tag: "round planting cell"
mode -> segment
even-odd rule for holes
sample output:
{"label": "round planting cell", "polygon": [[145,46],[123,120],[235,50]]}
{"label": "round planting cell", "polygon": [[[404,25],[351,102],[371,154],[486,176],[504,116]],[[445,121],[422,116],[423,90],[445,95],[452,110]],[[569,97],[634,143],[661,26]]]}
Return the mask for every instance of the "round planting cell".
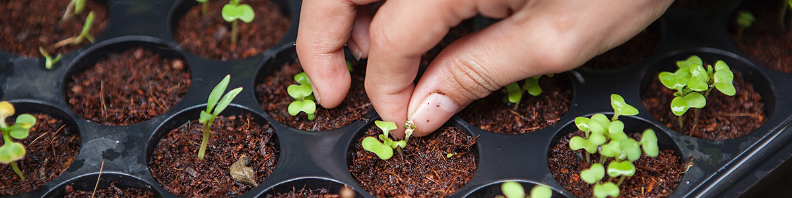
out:
{"label": "round planting cell", "polygon": [[[166,190],[176,195],[185,197],[192,196],[196,193],[212,197],[219,196],[238,196],[252,189],[263,182],[272,172],[276,165],[280,154],[279,144],[275,131],[264,118],[247,109],[233,105],[229,106],[213,121],[204,160],[198,159],[198,154],[203,135],[202,124],[198,122],[201,111],[205,110],[207,106],[201,105],[187,109],[170,118],[159,127],[149,141],[146,152],[147,163],[153,178]],[[245,175],[248,168],[252,168],[253,176],[234,178],[230,174]]]}
{"label": "round planting cell", "polygon": [[126,41],[95,46],[84,53],[73,62],[63,80],[63,91],[66,102],[71,110],[76,114],[89,121],[107,125],[129,125],[145,121],[165,113],[178,103],[187,91],[191,81],[189,68],[182,55],[165,45],[130,38]]}
{"label": "round planting cell", "polygon": [[[639,159],[633,162],[636,171],[633,176],[627,177],[619,187],[621,196],[632,197],[667,197],[677,188],[684,176],[684,160],[679,146],[667,132],[647,121],[627,116],[620,116],[619,120],[624,123],[624,133],[636,140],[640,140],[645,129],[653,129],[658,140],[659,153],[658,157],[650,157],[643,153]],[[560,185],[577,197],[592,197],[592,190],[594,186],[583,181],[580,176],[581,171],[588,169],[591,165],[587,160],[585,148],[575,151],[570,149],[569,140],[574,136],[584,137],[583,133],[578,129],[575,123],[571,122],[559,131],[552,140],[548,153],[548,161],[551,172]],[[589,155],[589,161],[600,161],[599,153]],[[610,181],[607,172],[601,182]],[[614,178],[612,182],[616,183],[620,179]],[[611,164],[612,158],[605,161]],[[603,164],[607,168],[608,164]]]}
{"label": "round planting cell", "polygon": [[[506,181],[501,181],[499,182],[487,184],[475,190],[469,194],[464,197],[471,198],[492,198],[498,196],[503,196],[503,191],[502,193],[501,187]],[[526,195],[530,195],[531,189],[537,185],[541,185],[534,182],[526,181],[520,181],[514,180],[522,186],[526,193]],[[564,196],[554,190],[551,197],[562,197]]]}
{"label": "round planting cell", "polygon": [[[264,192],[262,197],[326,197],[341,196],[343,190],[347,185],[341,183],[335,180],[324,178],[298,178],[287,181],[277,184]],[[362,197],[363,195],[359,192],[349,188],[355,197]]]}
{"label": "round planting cell", "polygon": [[[254,19],[249,23],[238,21],[234,23],[225,21],[221,15],[221,10],[229,1],[207,0],[208,8],[207,16],[202,16],[202,5],[192,0],[181,0],[172,12],[170,29],[178,45],[188,52],[204,58],[216,60],[231,60],[240,59],[256,55],[273,46],[281,40],[289,29],[290,21],[287,3],[285,0],[249,0],[241,1],[240,4],[248,4],[254,9]],[[233,30],[233,24],[238,25],[238,40],[237,44],[231,44],[231,37]]]}
{"label": "round planting cell", "polygon": [[98,173],[94,173],[83,175],[65,182],[55,187],[42,197],[48,198],[61,197],[92,197],[94,193],[94,189],[96,189],[95,195],[98,197],[109,197],[121,195],[129,197],[163,197],[158,191],[153,190],[149,184],[135,177],[121,173],[109,172],[102,172],[101,175]]}
{"label": "round planting cell", "polygon": [[[643,103],[651,115],[661,123],[667,127],[686,135],[698,138],[719,140],[739,137],[751,133],[763,125],[769,119],[773,112],[775,98],[768,80],[755,66],[745,59],[727,52],[711,49],[694,49],[690,50],[679,51],[656,63],[647,72],[641,84],[641,96]],[[714,66],[717,61],[721,60],[728,65],[734,75],[733,84],[737,93],[733,96],[725,95],[717,89],[712,89],[706,99],[706,105],[700,109],[698,119],[696,117],[696,108],[690,108],[683,114],[682,127],[680,129],[680,119],[671,111],[671,104],[678,90],[672,90],[664,86],[658,78],[659,73],[665,71],[674,72],[678,69],[677,62],[686,60],[693,55],[700,57],[705,64]],[[700,95],[707,95],[704,91]]]}
{"label": "round planting cell", "polygon": [[20,143],[24,145],[26,150],[25,156],[16,162],[26,180],[22,180],[12,169],[11,165],[7,164],[0,164],[0,187],[0,195],[12,195],[37,189],[42,185],[56,178],[68,168],[80,150],[81,146],[81,139],[77,125],[68,115],[60,109],[33,101],[12,101],[16,114],[6,120],[10,127],[15,121],[17,116],[27,113],[32,115],[36,118],[36,122],[34,126],[30,128],[27,138],[19,140],[12,138],[14,142]]}
{"label": "round planting cell", "polygon": [[[792,16],[787,8],[785,17],[782,25],[780,21],[780,8],[788,7],[785,2],[779,1],[744,1],[742,5],[738,7],[729,19],[730,32],[729,36],[736,47],[749,59],[759,64],[780,72],[788,73],[792,73],[792,45],[792,33],[789,29],[792,22]],[[756,17],[749,27],[744,28],[738,36],[739,29],[736,22],[740,12],[747,12]]]}

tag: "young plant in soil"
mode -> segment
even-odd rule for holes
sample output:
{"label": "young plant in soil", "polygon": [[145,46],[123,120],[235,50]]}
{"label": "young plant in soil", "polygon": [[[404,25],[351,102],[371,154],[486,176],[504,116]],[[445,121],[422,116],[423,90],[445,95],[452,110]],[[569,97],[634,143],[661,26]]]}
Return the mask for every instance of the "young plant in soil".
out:
{"label": "young plant in soil", "polygon": [[203,160],[207,145],[209,140],[209,136],[211,131],[211,126],[215,119],[231,102],[242,90],[242,87],[235,88],[227,93],[223,97],[223,91],[224,93],[230,80],[230,75],[227,75],[212,91],[209,96],[207,105],[207,109],[205,111],[201,111],[199,121],[203,126],[203,137],[202,141],[198,155],[199,160]]}
{"label": "young plant in soil", "polygon": [[508,182],[504,182],[501,186],[501,190],[504,196],[496,196],[496,198],[503,198],[505,195],[505,198],[550,198],[552,195],[552,191],[549,187],[542,185],[536,185],[531,189],[530,194],[526,194],[522,185],[517,182],[510,181]]}
{"label": "young plant in soil", "polygon": [[0,104],[0,129],[2,132],[4,143],[0,148],[0,163],[6,164],[10,164],[15,173],[19,176],[21,180],[25,180],[25,178],[18,166],[16,162],[24,157],[26,152],[24,145],[13,141],[12,137],[20,140],[28,137],[30,128],[36,123],[36,118],[29,114],[25,114],[19,115],[16,119],[16,123],[10,126],[8,126],[5,119],[15,114],[15,110],[12,104],[6,101],[2,101]]}
{"label": "young plant in soil", "polygon": [[237,19],[238,19],[246,23],[251,23],[255,16],[253,9],[250,5],[246,4],[239,4],[239,0],[230,0],[230,2],[223,7],[222,12],[222,16],[225,21],[233,23],[232,24],[231,41],[231,45],[234,46],[237,44],[238,36],[239,32],[237,23]]}
{"label": "young plant in soil", "polygon": [[79,15],[83,11],[87,4],[87,0],[71,0],[67,6],[66,10],[64,13],[63,17],[61,18],[61,22],[65,22],[71,20],[71,18],[75,15]]}
{"label": "young plant in soil", "polygon": [[52,58],[50,54],[42,47],[39,47],[39,50],[41,54],[45,59],[45,68],[47,69],[51,69],[53,65],[60,61],[61,57],[61,54],[59,54],[54,58]]}
{"label": "young plant in soil", "polygon": [[[736,90],[733,84],[734,75],[726,63],[720,60],[716,62],[714,69],[711,65],[707,65],[706,69],[704,69],[704,64],[700,58],[694,55],[683,61],[677,61],[678,70],[673,73],[669,72],[660,72],[659,77],[662,84],[668,88],[676,91],[670,107],[673,113],[678,116],[680,128],[683,128],[683,114],[690,108],[695,108],[694,124],[698,122],[700,110],[706,105],[706,99],[712,90],[716,89],[725,95],[732,96],[736,94]],[[695,124],[692,129],[695,129]]]}
{"label": "young plant in soil", "polygon": [[370,136],[363,139],[363,141],[361,142],[363,149],[377,154],[378,157],[383,160],[389,160],[393,155],[393,149],[396,149],[399,154],[403,150],[406,146],[408,141],[416,126],[409,121],[405,125],[406,130],[405,133],[406,134],[405,139],[400,141],[392,140],[389,136],[389,131],[397,128],[396,124],[393,122],[380,121],[378,120],[374,123],[381,131],[382,129],[383,134],[378,135],[379,140],[376,138]]}
{"label": "young plant in soil", "polygon": [[288,107],[288,111],[291,116],[295,116],[301,112],[305,112],[309,120],[313,121],[316,117],[315,118],[316,104],[315,99],[312,92],[312,85],[310,80],[305,72],[302,72],[294,76],[295,81],[299,84],[293,85],[289,85],[287,89],[288,94],[296,100],[291,102]]}
{"label": "young plant in soil", "polygon": [[[614,110],[614,114],[610,120],[603,114],[596,114],[590,118],[578,117],[575,119],[575,123],[579,130],[583,131],[585,136],[583,137],[576,136],[571,138],[569,142],[569,149],[576,150],[584,149],[586,152],[586,163],[593,163],[590,168],[580,172],[580,178],[587,183],[594,184],[593,193],[595,197],[602,198],[609,196],[618,197],[619,193],[619,187],[626,178],[635,175],[636,168],[633,162],[639,159],[641,155],[641,148],[643,148],[643,153],[651,157],[655,157],[660,153],[657,144],[657,137],[652,129],[648,129],[644,131],[639,142],[627,136],[624,132],[624,123],[618,120],[618,116],[623,115],[638,115],[637,109],[625,103],[623,98],[615,93],[611,97],[611,104]],[[590,154],[600,153],[600,159],[596,161],[590,160]],[[611,177],[608,181],[602,182],[606,172],[606,162],[607,164],[607,174]],[[612,180],[620,176],[618,182],[614,184]]]}
{"label": "young plant in soil", "polygon": [[[525,79],[524,83],[522,87],[519,86],[517,82],[512,83],[504,87],[506,92],[508,93],[505,98],[507,102],[514,105],[512,109],[517,109],[522,98],[524,92],[526,92],[533,96],[537,96],[541,94],[542,90],[539,84],[539,80],[542,76],[538,76],[532,77]],[[553,77],[553,74],[548,74],[547,77]]]}
{"label": "young plant in soil", "polygon": [[751,12],[747,11],[739,11],[737,17],[736,22],[738,26],[737,28],[737,32],[736,34],[738,37],[742,35],[744,29],[750,27],[755,20],[754,16]]}

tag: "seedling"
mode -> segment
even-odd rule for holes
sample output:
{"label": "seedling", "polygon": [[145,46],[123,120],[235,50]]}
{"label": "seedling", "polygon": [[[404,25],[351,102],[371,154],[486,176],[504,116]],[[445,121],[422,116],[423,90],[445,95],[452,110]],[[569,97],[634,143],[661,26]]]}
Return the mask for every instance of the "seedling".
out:
{"label": "seedling", "polygon": [[230,75],[227,75],[212,91],[209,96],[207,104],[207,108],[205,111],[201,111],[200,115],[199,122],[203,124],[203,138],[198,155],[199,160],[203,160],[208,142],[211,126],[216,117],[221,113],[242,90],[242,87],[235,88],[227,93],[223,96],[223,92],[225,91],[230,80]]}
{"label": "seedling", "polygon": [[383,134],[378,135],[379,140],[376,138],[370,136],[363,139],[361,143],[363,148],[367,151],[374,152],[377,156],[383,160],[390,159],[393,155],[393,149],[398,149],[398,151],[406,147],[408,138],[412,133],[412,131],[409,132],[404,140],[397,141],[390,139],[389,135],[389,131],[398,128],[394,122],[379,121],[375,121],[375,125],[382,130]]}
{"label": "seedling", "polygon": [[[505,100],[509,103],[514,104],[514,110],[518,107],[524,92],[526,92],[533,96],[537,96],[541,94],[542,90],[538,83],[541,76],[536,76],[525,79],[524,84],[521,88],[517,82],[512,83],[504,87],[507,93]],[[552,77],[554,74],[548,74],[547,77]]]}
{"label": "seedling", "polygon": [[293,78],[299,83],[291,85],[286,89],[288,94],[295,99],[288,107],[288,111],[290,115],[295,116],[301,112],[305,112],[309,120],[314,120],[315,118],[316,105],[314,95],[313,97],[312,85],[310,80],[305,72],[301,72]]}
{"label": "seedling", "polygon": [[232,22],[231,44],[234,45],[237,43],[238,37],[238,30],[237,19],[241,20],[246,23],[250,23],[254,18],[255,14],[251,6],[247,4],[239,4],[239,0],[230,0],[230,2],[223,7],[222,12],[222,16],[224,20],[228,22]]}
{"label": "seedling", "polygon": [[75,45],[82,43],[86,38],[89,42],[93,43],[94,38],[90,33],[91,28],[94,18],[94,13],[92,10],[88,15],[85,22],[81,32],[78,36],[68,38],[58,42],[58,43],[54,44],[55,47],[60,47],[64,46],[68,44]]}
{"label": "seedling", "polygon": [[17,116],[15,125],[8,126],[5,121],[10,116],[14,115],[15,111],[14,107],[8,101],[2,101],[0,104],[0,130],[2,130],[4,143],[0,148],[0,163],[6,164],[10,163],[15,173],[19,176],[21,180],[26,180],[16,162],[17,161],[23,158],[26,152],[24,145],[12,141],[12,137],[20,140],[28,137],[30,128],[35,124],[36,118],[29,114],[24,114]]}
{"label": "seedling", "polygon": [[552,191],[549,187],[542,185],[535,185],[531,190],[529,195],[526,194],[522,185],[517,182],[511,181],[505,182],[501,185],[501,190],[506,198],[550,198],[552,195]]}
{"label": "seedling", "polygon": [[782,29],[788,30],[792,29],[792,20],[789,20],[789,17],[787,16],[788,10],[792,9],[792,0],[781,0],[779,8],[780,8],[779,17],[779,24]]}
{"label": "seedling", "polygon": [[676,90],[674,98],[671,103],[671,110],[678,117],[680,130],[683,128],[683,114],[690,108],[695,108],[695,118],[694,123],[697,123],[699,115],[699,110],[706,105],[706,100],[711,90],[716,89],[728,96],[732,96],[737,92],[732,82],[734,75],[728,65],[723,60],[718,60],[713,70],[712,65],[708,65],[704,70],[704,65],[702,61],[699,57],[694,55],[683,61],[677,61],[678,70],[674,73],[668,72],[661,72],[659,75],[660,82],[669,89]]}
{"label": "seedling", "polygon": [[[639,159],[641,155],[641,148],[647,156],[654,157],[660,153],[657,144],[657,137],[652,129],[645,129],[639,142],[627,136],[624,132],[624,123],[617,118],[621,115],[636,115],[640,112],[632,106],[626,103],[620,95],[611,94],[611,105],[614,110],[614,114],[610,120],[603,114],[595,114],[591,118],[579,117],[575,118],[575,123],[579,130],[584,132],[585,137],[576,136],[571,138],[569,142],[569,147],[573,150],[586,149],[586,161],[593,164],[588,169],[581,171],[580,177],[584,182],[595,185],[593,191],[595,197],[604,198],[608,196],[617,197],[619,194],[619,187],[626,177],[634,176],[635,168],[633,162]],[[600,159],[595,162],[591,161],[590,154],[600,152]],[[601,181],[607,173],[611,178],[606,182]],[[605,167],[609,157],[614,160],[607,164],[607,171]],[[620,176],[619,181],[614,184],[612,180]]]}
{"label": "seedling", "polygon": [[200,3],[201,3],[202,9],[202,17],[206,17],[208,13],[208,7],[209,9],[208,4],[209,4],[208,0],[195,0]]}
{"label": "seedling", "polygon": [[750,27],[755,20],[754,14],[753,16],[752,13],[748,11],[739,11],[737,17],[737,26],[738,24],[737,34],[738,38],[741,35],[745,28]]}
{"label": "seedling", "polygon": [[67,7],[61,20],[61,22],[65,22],[71,20],[71,18],[75,15],[79,15],[84,9],[87,4],[87,0],[71,0]]}
{"label": "seedling", "polygon": [[51,69],[53,65],[60,61],[61,57],[61,54],[59,54],[53,59],[47,51],[42,47],[40,47],[39,50],[42,55],[45,59],[45,68],[49,70],[50,69]]}

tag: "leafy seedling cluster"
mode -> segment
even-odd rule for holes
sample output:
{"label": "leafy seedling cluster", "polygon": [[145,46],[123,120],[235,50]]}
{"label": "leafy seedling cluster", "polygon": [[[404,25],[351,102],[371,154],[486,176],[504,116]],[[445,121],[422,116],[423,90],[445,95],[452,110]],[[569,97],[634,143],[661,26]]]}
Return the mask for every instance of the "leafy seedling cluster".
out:
{"label": "leafy seedling cluster", "polygon": [[689,108],[695,108],[695,118],[694,123],[697,123],[700,109],[706,105],[706,99],[714,88],[726,95],[731,96],[735,95],[736,90],[733,84],[734,75],[728,65],[722,60],[717,61],[713,69],[712,65],[706,65],[706,70],[700,57],[694,55],[685,60],[676,62],[678,70],[673,73],[669,72],[660,72],[659,77],[662,84],[669,89],[676,91],[670,107],[673,113],[678,116],[680,129],[683,129],[683,116]]}
{"label": "leafy seedling cluster", "polygon": [[305,112],[309,120],[314,120],[315,118],[316,104],[311,82],[306,73],[302,72],[293,77],[298,84],[293,84],[287,87],[287,92],[291,97],[295,99],[288,107],[288,111],[290,115],[295,116],[301,112]]}
{"label": "leafy seedling cluster", "polygon": [[[514,110],[518,107],[521,100],[524,92],[526,92],[533,96],[537,96],[541,94],[542,90],[539,84],[539,79],[543,76],[539,76],[531,77],[524,80],[524,84],[521,88],[517,82],[515,82],[510,84],[504,87],[507,94],[506,98],[504,100],[508,103],[514,104]],[[553,77],[553,74],[548,74],[547,77]]]}
{"label": "leafy seedling cluster", "polygon": [[739,37],[741,35],[745,28],[746,28],[750,27],[755,20],[754,16],[751,12],[747,11],[739,11],[737,14],[737,20],[736,18],[737,26],[737,34],[735,34]]}
{"label": "leafy seedling cluster", "polygon": [[[53,46],[57,48],[67,45],[77,45],[81,43],[85,40],[87,40],[93,44],[94,38],[90,33],[91,27],[93,23],[94,17],[94,12],[90,11],[85,21],[82,29],[79,35],[65,39],[54,44]],[[72,17],[81,13],[85,8],[87,4],[87,0],[71,0],[66,9],[65,13],[61,19],[61,23],[71,20]],[[54,58],[46,51],[44,47],[40,46],[39,49],[40,54],[45,58],[45,69],[51,69],[53,65],[60,61],[61,55],[60,53]]]}
{"label": "leafy seedling cluster", "polygon": [[26,152],[25,147],[21,143],[13,142],[12,138],[21,140],[28,137],[30,128],[36,123],[36,118],[29,114],[25,114],[19,115],[16,119],[16,123],[10,126],[9,127],[5,121],[7,117],[14,115],[15,111],[13,105],[6,101],[2,101],[0,104],[0,129],[2,132],[4,142],[2,146],[0,146],[0,163],[6,164],[10,163],[15,173],[19,176],[21,180],[26,180],[16,162],[24,157]]}
{"label": "leafy seedling cluster", "polygon": [[[530,194],[526,194],[522,185],[517,182],[513,181],[505,182],[501,185],[501,190],[505,197],[506,198],[550,198],[552,195],[552,191],[549,187],[542,185],[536,185],[531,189]],[[496,198],[501,198],[504,196],[496,196]]]}
{"label": "leafy seedling cluster", "polygon": [[234,45],[238,42],[238,31],[237,19],[241,20],[246,23],[250,23],[254,19],[255,15],[254,11],[250,5],[246,4],[239,4],[239,0],[230,0],[230,2],[223,7],[221,13],[224,20],[232,23],[231,44]]}
{"label": "leafy seedling cluster", "polygon": [[393,155],[393,149],[395,149],[400,153],[402,149],[406,147],[408,140],[412,133],[415,128],[415,126],[412,122],[408,121],[405,125],[406,131],[405,130],[406,136],[404,140],[397,141],[390,138],[389,131],[396,129],[397,125],[393,122],[380,121],[375,121],[375,125],[382,130],[383,134],[378,135],[379,140],[376,138],[371,136],[364,138],[361,143],[364,150],[369,151],[374,153],[383,160],[390,159]]}
{"label": "leafy seedling cluster", "polygon": [[209,96],[206,110],[200,112],[199,122],[203,125],[203,137],[201,145],[199,151],[198,156],[199,160],[203,160],[208,142],[212,123],[215,119],[231,102],[242,90],[242,87],[235,88],[227,93],[223,96],[223,92],[225,91],[230,80],[230,75],[227,75],[212,91]]}
{"label": "leafy seedling cluster", "polygon": [[[614,114],[610,120],[603,114],[595,114],[591,118],[579,117],[575,118],[575,123],[578,129],[584,133],[584,137],[575,136],[570,139],[569,146],[572,150],[577,150],[584,149],[587,163],[593,163],[590,168],[580,172],[580,177],[584,182],[595,185],[593,191],[594,196],[600,198],[604,198],[608,196],[618,197],[619,193],[619,187],[626,177],[633,176],[636,170],[635,166],[633,162],[639,159],[641,155],[641,148],[647,156],[656,157],[659,153],[656,135],[652,129],[646,129],[643,133],[639,141],[628,137],[624,132],[624,123],[617,118],[621,115],[638,115],[638,110],[625,102],[621,96],[616,94],[611,94],[611,104],[614,110]],[[590,159],[590,154],[599,153],[601,158],[595,162]],[[607,182],[602,182],[606,171],[610,178]],[[618,183],[613,183],[613,179],[620,176]]]}

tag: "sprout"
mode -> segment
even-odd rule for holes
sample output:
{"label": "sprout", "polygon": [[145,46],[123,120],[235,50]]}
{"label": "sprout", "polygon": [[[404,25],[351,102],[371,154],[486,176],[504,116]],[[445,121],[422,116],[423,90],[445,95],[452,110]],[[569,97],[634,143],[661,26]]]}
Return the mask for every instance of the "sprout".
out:
{"label": "sprout", "polygon": [[[538,83],[541,75],[525,79],[523,87],[521,87],[515,82],[508,85],[504,87],[507,94],[505,100],[509,103],[515,104],[513,108],[515,109],[518,107],[524,92],[528,92],[531,96],[537,96],[541,94],[542,90]],[[554,74],[548,74],[547,77],[552,77]]]}
{"label": "sprout", "polygon": [[745,28],[750,27],[755,20],[754,14],[753,16],[752,13],[748,11],[739,11],[738,13],[736,23],[737,21],[737,36],[740,37]]}
{"label": "sprout", "polygon": [[19,176],[21,180],[26,180],[16,162],[17,161],[23,158],[26,152],[25,147],[21,143],[13,142],[12,138],[21,140],[28,137],[30,128],[36,123],[36,118],[29,114],[25,114],[19,115],[16,119],[16,123],[10,126],[6,125],[5,119],[11,116],[16,112],[14,108],[8,101],[2,101],[0,104],[0,129],[2,132],[4,143],[0,148],[0,163],[6,164],[10,163],[15,173]]}
{"label": "sprout", "polygon": [[71,0],[67,7],[61,20],[61,22],[65,22],[71,20],[72,16],[80,14],[84,9],[87,4],[87,0]]}
{"label": "sprout", "polygon": [[523,186],[517,182],[513,181],[504,182],[501,186],[501,190],[506,198],[550,198],[552,195],[552,191],[549,187],[542,185],[535,185],[531,190],[530,195],[526,196]]}
{"label": "sprout", "polygon": [[305,72],[298,73],[294,78],[298,83],[297,85],[290,85],[287,89],[288,94],[295,99],[288,107],[288,111],[290,115],[295,116],[300,112],[305,112],[307,115],[309,120],[314,120],[315,116],[316,106],[315,99],[312,93],[312,85],[310,80]]}
{"label": "sprout", "polygon": [[234,45],[237,43],[238,37],[238,30],[237,19],[239,19],[246,23],[250,23],[254,19],[255,15],[254,11],[250,5],[246,4],[239,4],[239,0],[229,0],[231,1],[222,8],[222,16],[224,20],[228,22],[232,22],[231,44]]}
{"label": "sprout", "polygon": [[[375,138],[370,136],[363,139],[361,143],[363,148],[367,151],[374,152],[379,157],[384,160],[390,159],[393,155],[393,149],[401,149],[405,148],[407,143],[407,138],[411,135],[407,133],[407,137],[403,140],[397,141],[390,139],[389,135],[389,131],[398,128],[394,122],[379,121],[375,121],[375,125],[382,130],[383,134],[378,135],[379,140]],[[378,141],[382,140],[382,142]]]}
{"label": "sprout", "polygon": [[47,51],[42,47],[41,48],[40,46],[39,51],[45,59],[45,68],[49,70],[50,69],[51,69],[54,64],[60,61],[61,57],[61,54],[59,54],[53,59]]}
{"label": "sprout", "polygon": [[605,182],[607,183],[600,184],[596,184],[593,191],[594,197],[601,198],[605,198],[609,196],[616,197],[619,195],[620,191],[617,185],[610,182]]}
{"label": "sprout", "polygon": [[231,102],[242,90],[242,87],[235,88],[227,93],[223,97],[223,93],[227,87],[230,80],[230,75],[227,75],[212,91],[209,96],[207,104],[207,108],[205,111],[201,111],[200,115],[199,122],[203,124],[203,138],[198,155],[199,160],[203,160],[205,154],[206,146],[207,146],[212,123],[215,119]]}
{"label": "sprout", "polygon": [[68,44],[75,45],[82,43],[84,39],[86,39],[90,42],[93,43],[94,38],[90,33],[90,32],[94,17],[93,11],[91,11],[88,15],[85,22],[81,32],[78,36],[68,38],[58,42],[58,43],[54,44],[55,47],[59,47],[64,46]]}
{"label": "sprout", "polygon": [[671,103],[671,109],[674,114],[679,117],[680,130],[683,128],[683,114],[690,108],[696,108],[694,124],[698,121],[699,110],[706,105],[706,99],[713,88],[715,88],[724,94],[732,97],[737,92],[732,82],[734,75],[726,63],[720,60],[715,63],[714,72],[711,64],[705,69],[702,61],[699,57],[694,55],[683,61],[677,61],[678,70],[674,73],[668,72],[661,72],[659,75],[660,82],[669,89],[676,90],[675,97]]}

